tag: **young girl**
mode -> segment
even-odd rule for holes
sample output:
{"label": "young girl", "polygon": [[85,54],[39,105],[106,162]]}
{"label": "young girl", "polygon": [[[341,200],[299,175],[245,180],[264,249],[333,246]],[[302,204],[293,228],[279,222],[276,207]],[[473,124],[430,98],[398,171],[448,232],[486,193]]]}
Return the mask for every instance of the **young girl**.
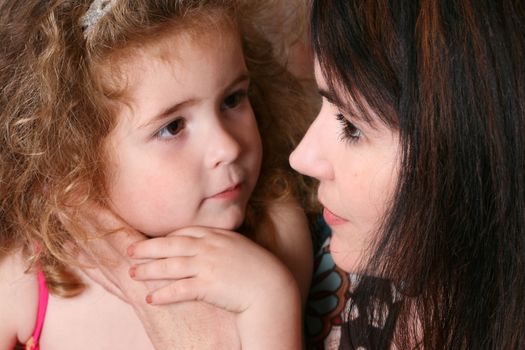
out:
{"label": "young girl", "polygon": [[[301,300],[287,269],[267,251],[232,230],[236,230],[269,248],[284,261],[303,290],[309,285],[311,249],[306,218],[292,195],[304,186],[286,167],[287,155],[300,134],[310,108],[301,87],[274,55],[272,46],[257,30],[259,16],[272,4],[237,1],[52,1],[0,2],[2,49],[0,70],[1,94],[0,247],[0,349],[11,349],[16,342],[27,343],[28,348],[79,349],[144,349],[153,348],[140,321],[129,306],[83,276],[72,256],[77,244],[89,238],[79,221],[89,215],[93,204],[107,209],[135,229],[153,238],[175,232],[190,259],[194,237],[205,237],[224,253],[224,260],[217,260],[217,278],[233,276],[232,283],[239,286],[238,294],[258,294],[258,308],[279,297],[275,287],[284,285]],[[257,308],[237,304],[230,309],[238,314],[236,323],[219,311],[207,311],[198,319],[213,318],[221,327],[224,348],[237,345],[266,348],[290,348],[300,343],[300,334],[294,326],[301,314],[284,314],[267,321],[275,324],[275,337],[261,338],[244,311],[257,312]],[[191,308],[179,316],[188,328],[192,326]],[[192,334],[196,329],[185,328],[180,332]]]}

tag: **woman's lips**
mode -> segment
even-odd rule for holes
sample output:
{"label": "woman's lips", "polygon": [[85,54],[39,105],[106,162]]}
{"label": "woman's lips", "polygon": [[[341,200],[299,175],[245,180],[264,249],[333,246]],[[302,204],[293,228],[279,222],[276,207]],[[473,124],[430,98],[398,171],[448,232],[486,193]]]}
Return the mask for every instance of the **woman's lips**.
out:
{"label": "woman's lips", "polygon": [[330,211],[326,208],[324,208],[323,211],[323,217],[326,223],[330,226],[340,225],[348,222],[348,220],[346,220],[338,216]]}

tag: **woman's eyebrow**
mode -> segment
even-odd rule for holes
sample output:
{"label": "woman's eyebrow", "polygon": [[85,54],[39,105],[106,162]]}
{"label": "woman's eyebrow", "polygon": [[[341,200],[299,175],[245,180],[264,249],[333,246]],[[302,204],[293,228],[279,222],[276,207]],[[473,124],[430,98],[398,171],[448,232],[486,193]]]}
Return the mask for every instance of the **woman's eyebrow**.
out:
{"label": "woman's eyebrow", "polygon": [[321,88],[319,88],[318,91],[319,95],[326,99],[327,101],[336,106],[343,109],[346,109],[346,107],[344,103],[343,104],[339,97],[331,91]]}
{"label": "woman's eyebrow", "polygon": [[319,88],[318,91],[319,95],[327,99],[329,102],[334,103],[336,99],[333,93],[325,89]]}

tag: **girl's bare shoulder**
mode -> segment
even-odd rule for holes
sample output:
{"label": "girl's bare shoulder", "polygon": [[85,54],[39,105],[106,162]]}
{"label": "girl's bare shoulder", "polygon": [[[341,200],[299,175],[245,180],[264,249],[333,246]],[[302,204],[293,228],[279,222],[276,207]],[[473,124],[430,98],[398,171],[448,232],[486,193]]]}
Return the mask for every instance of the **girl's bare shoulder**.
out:
{"label": "girl's bare shoulder", "polygon": [[28,265],[27,261],[19,250],[13,253],[4,257],[0,261],[0,324],[3,324],[0,328],[0,349],[4,349],[5,344],[8,344],[6,349],[10,349],[9,344],[13,345],[16,340],[24,343],[29,339],[32,334],[35,325],[38,305],[38,281],[35,273],[30,272],[26,272]]}
{"label": "girl's bare shoulder", "polygon": [[306,300],[311,280],[313,265],[313,251],[310,231],[307,217],[297,200],[292,197],[289,197],[283,200],[276,201],[269,206],[269,214],[276,228],[276,235],[277,251],[274,252],[287,266],[295,277],[299,285],[303,300]]}

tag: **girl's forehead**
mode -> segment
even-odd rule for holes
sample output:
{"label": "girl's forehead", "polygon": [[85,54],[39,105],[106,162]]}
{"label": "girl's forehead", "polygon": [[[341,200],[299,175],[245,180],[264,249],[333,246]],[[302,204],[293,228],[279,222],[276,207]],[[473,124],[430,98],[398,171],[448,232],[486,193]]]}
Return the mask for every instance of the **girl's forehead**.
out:
{"label": "girl's forehead", "polygon": [[232,24],[232,22],[226,19],[212,21],[210,20],[197,26],[191,22],[174,24],[165,28],[161,32],[152,34],[149,39],[141,41],[126,50],[132,57],[136,51],[139,55],[158,58],[162,60],[168,59],[171,60],[181,56],[181,50],[190,47],[200,49],[205,49],[210,46],[219,43],[230,41],[232,36],[240,36],[238,28]]}
{"label": "girl's forehead", "polygon": [[140,79],[141,73],[155,65],[169,65],[173,67],[184,62],[189,50],[196,50],[204,52],[211,46],[224,45],[225,49],[232,40],[241,40],[238,30],[230,25],[225,24],[216,27],[214,31],[175,28],[169,31],[165,31],[159,36],[155,36],[151,41],[147,41],[140,45],[131,45],[115,53],[102,65],[100,73],[105,85],[108,90],[116,90],[120,92],[112,95],[127,95],[121,94],[137,83],[136,79]]}

